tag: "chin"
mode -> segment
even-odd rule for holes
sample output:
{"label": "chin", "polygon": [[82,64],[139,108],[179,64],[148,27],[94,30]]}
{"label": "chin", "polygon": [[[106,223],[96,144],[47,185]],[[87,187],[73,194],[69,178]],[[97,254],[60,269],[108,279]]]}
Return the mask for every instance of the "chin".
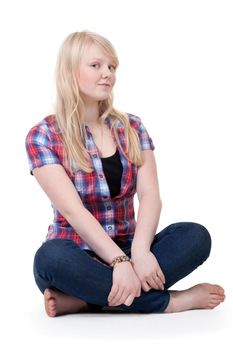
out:
{"label": "chin", "polygon": [[109,98],[110,94],[104,94],[106,95],[96,96],[96,100],[99,101],[103,101]]}
{"label": "chin", "polygon": [[89,102],[93,101],[100,102],[98,101],[103,101],[109,98],[110,94],[111,93],[104,93],[100,94],[86,95],[85,94],[84,101],[88,102],[89,100]]}

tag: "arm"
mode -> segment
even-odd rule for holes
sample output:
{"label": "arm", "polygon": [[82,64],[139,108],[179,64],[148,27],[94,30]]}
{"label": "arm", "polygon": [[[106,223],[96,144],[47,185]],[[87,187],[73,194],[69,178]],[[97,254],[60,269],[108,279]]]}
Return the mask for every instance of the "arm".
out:
{"label": "arm", "polygon": [[144,253],[150,251],[150,247],[151,243],[154,238],[157,228],[159,221],[161,209],[162,205],[160,197],[159,188],[156,165],[154,154],[151,150],[142,151],[144,163],[138,170],[137,183],[137,193],[139,201],[139,205],[136,229],[132,245],[132,255],[139,255]]}
{"label": "arm", "polygon": [[152,150],[147,150],[142,152],[144,160],[144,164],[138,169],[137,184],[137,192],[139,201],[139,205],[136,229],[132,245],[132,260],[134,268],[141,282],[142,287],[146,292],[152,288],[159,289],[164,289],[165,278],[155,256],[150,251],[150,247],[155,235],[159,221],[162,204],[160,197],[158,179],[155,158]]}
{"label": "arm", "polygon": [[40,185],[50,199],[53,204],[57,209],[66,219],[75,230],[79,233],[81,237],[96,253],[100,257],[109,264],[116,256],[125,255],[124,253],[107,234],[93,215],[84,207],[79,195],[76,190],[72,182],[61,165],[57,164],[51,164],[33,169],[33,174]]}
{"label": "arm", "polygon": [[[51,164],[33,169],[33,174],[36,178],[42,188],[48,196],[53,204],[79,234],[81,237],[96,253],[100,257],[109,264],[116,256],[125,255],[123,251],[114,242],[106,233],[98,221],[84,206],[72,182],[61,165],[57,164]],[[109,306],[115,306],[123,304],[130,306],[136,296],[140,296],[141,290],[140,282],[130,262],[123,262],[125,263],[116,264],[113,270],[113,282],[111,290],[108,297]]]}

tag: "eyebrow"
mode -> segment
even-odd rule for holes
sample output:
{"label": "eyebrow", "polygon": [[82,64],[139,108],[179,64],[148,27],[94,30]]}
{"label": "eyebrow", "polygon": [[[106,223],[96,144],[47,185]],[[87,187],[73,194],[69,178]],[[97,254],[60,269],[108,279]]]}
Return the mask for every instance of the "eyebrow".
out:
{"label": "eyebrow", "polygon": [[[105,59],[96,57],[92,58],[90,58],[90,61],[95,61],[95,60],[103,62]],[[109,59],[110,64],[111,63],[114,63],[114,60]]]}
{"label": "eyebrow", "polygon": [[[89,62],[89,64],[94,61],[94,62],[97,61],[101,62],[102,63],[105,59],[98,57],[93,57],[88,60]],[[116,69],[118,66],[117,62],[113,59],[109,58],[108,64],[113,65]]]}
{"label": "eyebrow", "polygon": [[103,59],[102,58],[94,57],[95,58],[90,58],[90,60],[96,60],[103,61]]}

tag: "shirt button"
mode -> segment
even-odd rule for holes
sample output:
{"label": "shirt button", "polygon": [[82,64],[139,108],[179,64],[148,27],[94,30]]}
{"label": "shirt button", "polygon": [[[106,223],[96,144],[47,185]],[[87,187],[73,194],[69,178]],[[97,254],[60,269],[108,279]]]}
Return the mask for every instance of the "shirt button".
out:
{"label": "shirt button", "polygon": [[107,206],[107,210],[111,210],[111,206]]}
{"label": "shirt button", "polygon": [[103,178],[103,174],[99,174],[99,178]]}
{"label": "shirt button", "polygon": [[103,199],[107,199],[109,197],[105,195],[104,194]]}
{"label": "shirt button", "polygon": [[97,158],[97,154],[93,154],[93,157],[96,158]]}
{"label": "shirt button", "polygon": [[108,226],[108,230],[112,230],[112,226]]}

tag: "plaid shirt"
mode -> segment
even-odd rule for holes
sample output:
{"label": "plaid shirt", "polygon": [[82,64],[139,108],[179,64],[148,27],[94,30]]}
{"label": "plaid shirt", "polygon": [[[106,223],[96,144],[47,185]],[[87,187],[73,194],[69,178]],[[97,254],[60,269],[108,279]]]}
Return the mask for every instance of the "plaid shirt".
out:
{"label": "plaid shirt", "polygon": [[[33,127],[30,130],[26,137],[26,149],[28,157],[31,175],[33,169],[48,164],[61,164],[65,169],[67,173],[74,185],[86,209],[90,211],[99,222],[107,234],[120,246],[132,241],[136,226],[133,197],[136,191],[137,167],[125,158],[120,149],[118,148],[123,168],[120,194],[111,199],[109,189],[103,169],[99,153],[88,126],[86,126],[87,134],[86,147],[89,151],[94,169],[91,173],[87,173],[78,168],[72,176],[69,170],[65,167],[63,155],[63,146],[61,137],[61,133],[55,132],[55,115],[49,115]],[[72,239],[79,245],[81,249],[91,249],[81,238],[80,236],[56,208],[52,204],[54,213],[54,218],[53,223],[49,225],[46,239],[61,238]],[[140,118],[134,115],[128,114],[129,120],[131,125],[137,132],[140,140],[141,150],[154,150],[153,142],[148,133]],[[126,153],[126,140],[122,123],[118,120],[117,125],[118,133],[122,148]],[[106,118],[107,125],[111,128],[112,122],[111,115]],[[112,130],[112,136],[116,143],[115,137]]]}

